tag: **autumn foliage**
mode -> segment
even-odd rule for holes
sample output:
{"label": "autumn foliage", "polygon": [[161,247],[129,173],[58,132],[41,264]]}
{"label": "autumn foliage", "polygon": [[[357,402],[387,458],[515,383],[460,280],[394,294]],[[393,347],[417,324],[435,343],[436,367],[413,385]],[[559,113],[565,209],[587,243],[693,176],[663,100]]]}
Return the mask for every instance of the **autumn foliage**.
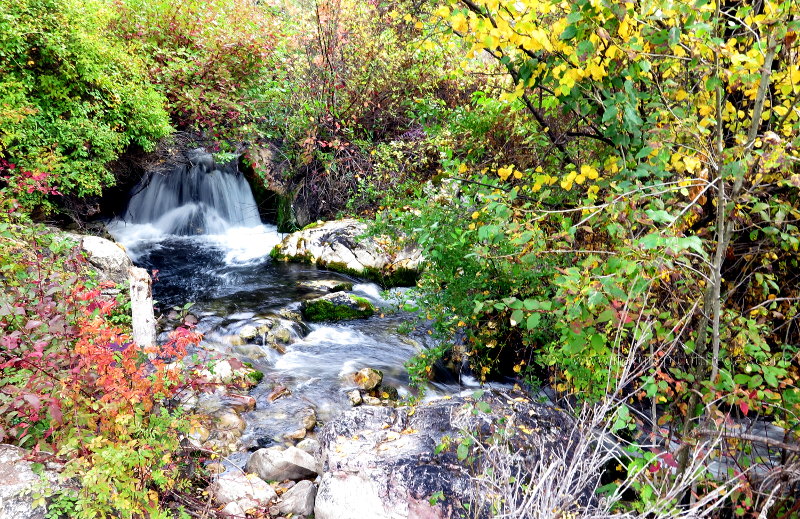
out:
{"label": "autumn foliage", "polygon": [[198,343],[199,336],[186,329],[177,330],[167,344],[155,350],[144,350],[132,342],[127,331],[110,323],[110,317],[118,310],[116,300],[104,295],[75,242],[55,235],[43,226],[20,225],[20,217],[9,210],[13,203],[5,201],[0,223],[2,266],[0,277],[0,366],[2,370],[0,389],[0,430],[1,440],[32,449],[33,456],[66,462],[66,475],[79,478],[80,489],[65,493],[61,499],[71,499],[77,517],[120,512],[125,518],[158,509],[159,493],[176,487],[179,469],[178,444],[183,424],[175,410],[164,406],[186,384],[174,361],[184,358],[187,346]]}

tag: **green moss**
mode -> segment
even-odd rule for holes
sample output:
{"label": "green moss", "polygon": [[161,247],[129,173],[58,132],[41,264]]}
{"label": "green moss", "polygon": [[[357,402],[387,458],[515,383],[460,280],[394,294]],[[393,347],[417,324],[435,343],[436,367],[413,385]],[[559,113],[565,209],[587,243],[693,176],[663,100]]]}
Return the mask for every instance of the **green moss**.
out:
{"label": "green moss", "polygon": [[313,229],[319,227],[325,223],[327,223],[323,221],[320,220],[310,223],[302,228],[302,231]]}
{"label": "green moss", "polygon": [[259,371],[255,369],[252,363],[248,362],[243,362],[243,365],[250,370],[245,376],[255,385],[259,383],[264,377],[264,373]]}
{"label": "green moss", "polygon": [[420,271],[404,268],[400,268],[383,270],[369,267],[362,270],[349,268],[346,263],[318,261],[310,251],[300,254],[290,256],[282,253],[280,243],[270,251],[270,256],[277,261],[283,261],[300,262],[310,264],[316,264],[318,267],[372,281],[380,285],[385,289],[401,286],[415,286],[420,275]]}
{"label": "green moss", "polygon": [[264,373],[260,371],[256,370],[252,370],[254,371],[249,372],[247,376],[254,384],[258,384],[264,377]]}
{"label": "green moss", "polygon": [[341,303],[335,303],[328,299],[322,298],[312,300],[304,302],[302,306],[302,312],[305,319],[312,322],[327,321],[335,321],[369,317],[375,313],[375,307],[366,299],[352,295],[348,295],[352,305]]}
{"label": "green moss", "polygon": [[281,244],[279,242],[270,252],[270,257],[277,261],[292,262],[297,262],[310,264],[314,264],[314,255],[307,251],[306,253],[291,256],[283,253],[281,248]]}

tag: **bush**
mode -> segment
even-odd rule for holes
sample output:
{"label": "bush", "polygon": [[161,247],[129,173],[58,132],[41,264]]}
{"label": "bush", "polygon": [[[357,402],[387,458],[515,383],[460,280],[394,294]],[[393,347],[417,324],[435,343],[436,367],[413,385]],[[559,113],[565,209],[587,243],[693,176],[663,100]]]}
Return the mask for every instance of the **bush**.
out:
{"label": "bush", "polygon": [[[108,33],[107,28],[111,15],[109,3],[104,0],[0,0],[0,82],[0,157],[6,161],[0,168],[0,175],[27,209],[39,206],[49,209],[53,207],[47,198],[55,191],[80,197],[99,194],[103,187],[113,184],[114,179],[106,166],[131,143],[150,151],[159,139],[170,132],[164,97],[149,83],[143,61],[125,45]],[[33,182],[51,189],[34,189]]]}
{"label": "bush", "polygon": [[163,516],[161,496],[188,483],[181,475],[181,467],[192,461],[180,453],[179,438],[187,432],[188,423],[178,411],[163,404],[185,386],[181,372],[170,362],[185,357],[187,345],[198,343],[200,337],[186,330],[175,331],[170,342],[157,350],[146,350],[132,343],[127,331],[109,321],[117,302],[102,295],[85,260],[75,244],[40,225],[32,225],[14,213],[8,200],[1,198],[3,211],[0,215],[0,288],[0,366],[3,374],[0,383],[0,440],[32,449],[35,455],[49,455],[65,462],[65,476],[77,479],[79,490],[68,490],[59,500],[60,506],[71,508],[69,516],[81,518],[117,516],[122,517]]}
{"label": "bush", "polygon": [[168,109],[178,128],[205,131],[222,143],[227,138],[242,140],[256,138],[253,125],[264,113],[264,96],[272,84],[275,66],[273,51],[282,32],[270,8],[248,0],[190,0],[177,3],[165,0],[115,0],[113,5],[116,12],[111,26],[115,34],[130,45],[147,64],[147,77],[168,100]]}

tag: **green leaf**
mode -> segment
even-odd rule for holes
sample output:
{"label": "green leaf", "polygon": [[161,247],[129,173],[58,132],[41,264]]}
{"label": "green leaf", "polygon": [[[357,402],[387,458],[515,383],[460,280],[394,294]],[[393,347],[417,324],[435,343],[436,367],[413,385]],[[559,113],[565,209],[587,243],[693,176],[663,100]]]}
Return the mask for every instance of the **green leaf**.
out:
{"label": "green leaf", "polygon": [[512,314],[510,321],[511,325],[514,326],[518,325],[523,320],[524,316],[524,314],[522,310],[515,310]]}
{"label": "green leaf", "polygon": [[568,25],[559,37],[560,39],[565,41],[569,40],[573,38],[577,35],[577,28],[573,25]]}
{"label": "green leaf", "polygon": [[457,456],[458,460],[462,461],[466,459],[469,455],[469,446],[463,443],[462,443],[458,445],[457,450]]}
{"label": "green leaf", "polygon": [[533,330],[538,327],[541,320],[541,316],[537,313],[532,313],[534,314],[529,315],[526,322],[526,330]]}

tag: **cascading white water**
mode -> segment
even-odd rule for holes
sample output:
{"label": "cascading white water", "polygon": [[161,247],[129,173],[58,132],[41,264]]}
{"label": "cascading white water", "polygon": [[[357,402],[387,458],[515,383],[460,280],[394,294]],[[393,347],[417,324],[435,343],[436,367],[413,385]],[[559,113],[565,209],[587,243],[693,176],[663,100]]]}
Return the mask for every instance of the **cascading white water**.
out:
{"label": "cascading white water", "polygon": [[109,232],[126,247],[134,259],[166,238],[185,237],[197,237],[219,244],[224,251],[226,262],[233,263],[247,262],[264,258],[279,239],[274,226],[263,225],[250,187],[234,162],[224,165],[216,163],[212,155],[203,149],[196,149],[187,153],[188,164],[177,166],[169,172],[151,174],[136,187],[124,214],[107,225]]}
{"label": "cascading white water", "polygon": [[165,234],[179,235],[222,234],[232,227],[254,227],[261,224],[257,206],[248,183],[234,165],[220,165],[215,163],[212,155],[201,149],[188,152],[189,165],[178,165],[174,170],[166,174],[153,174],[144,185],[139,186],[130,201],[123,221],[141,224],[150,223]]}

